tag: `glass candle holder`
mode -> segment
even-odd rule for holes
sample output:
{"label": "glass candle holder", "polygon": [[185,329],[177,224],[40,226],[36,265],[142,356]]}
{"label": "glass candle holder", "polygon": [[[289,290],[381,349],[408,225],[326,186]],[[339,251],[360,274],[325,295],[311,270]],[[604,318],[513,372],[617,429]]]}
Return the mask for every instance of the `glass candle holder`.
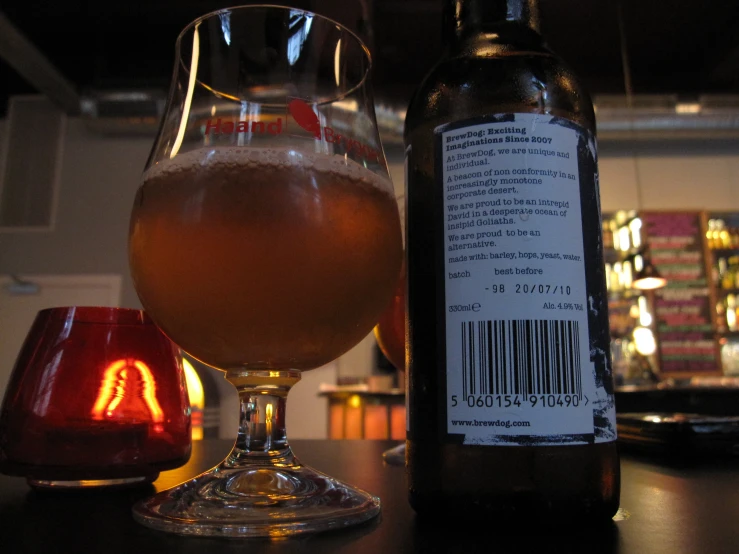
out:
{"label": "glass candle holder", "polygon": [[26,477],[31,486],[50,488],[77,488],[127,485],[154,481],[160,471],[181,466],[189,459],[191,448],[190,408],[179,349],[158,329],[142,310],[93,307],[61,307],[39,311],[22,347],[10,378],[0,414],[0,473]]}

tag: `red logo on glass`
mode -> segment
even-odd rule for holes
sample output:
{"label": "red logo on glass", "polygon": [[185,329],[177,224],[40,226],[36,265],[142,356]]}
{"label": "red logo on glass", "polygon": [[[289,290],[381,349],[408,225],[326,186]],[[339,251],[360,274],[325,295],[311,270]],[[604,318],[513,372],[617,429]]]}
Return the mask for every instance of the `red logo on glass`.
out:
{"label": "red logo on glass", "polygon": [[288,105],[289,112],[290,112],[295,120],[302,128],[311,133],[319,140],[321,137],[321,131],[320,122],[316,114],[307,103],[300,99],[295,98]]}
{"label": "red logo on glass", "polygon": [[[308,103],[301,99],[295,98],[288,103],[288,110],[293,119],[301,128],[309,133],[317,140],[323,140],[328,143],[335,144],[349,154],[354,154],[369,161],[379,162],[381,154],[378,150],[356,140],[336,132],[333,128],[327,126],[321,127],[318,116]],[[288,120],[280,118],[267,122],[256,120],[235,122],[231,120],[219,118],[215,120],[206,120],[205,134],[227,135],[238,133],[267,134],[275,136],[287,131]]]}

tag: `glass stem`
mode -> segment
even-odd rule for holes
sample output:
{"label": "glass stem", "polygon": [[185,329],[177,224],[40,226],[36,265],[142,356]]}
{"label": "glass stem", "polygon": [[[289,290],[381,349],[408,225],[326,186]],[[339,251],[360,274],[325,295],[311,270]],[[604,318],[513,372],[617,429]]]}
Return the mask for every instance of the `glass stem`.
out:
{"label": "glass stem", "polygon": [[237,467],[243,465],[255,466],[260,464],[269,465],[292,463],[294,459],[287,440],[286,429],[286,404],[288,392],[300,379],[300,372],[293,370],[270,371],[266,370],[229,370],[225,378],[237,388],[240,401],[240,420],[238,437],[230,454],[222,465],[229,467]]}

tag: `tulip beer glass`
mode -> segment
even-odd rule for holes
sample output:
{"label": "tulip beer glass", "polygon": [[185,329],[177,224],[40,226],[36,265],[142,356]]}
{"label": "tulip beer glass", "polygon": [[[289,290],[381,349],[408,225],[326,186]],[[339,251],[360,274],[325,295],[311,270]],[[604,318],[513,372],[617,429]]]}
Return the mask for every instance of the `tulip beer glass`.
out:
{"label": "tulip beer glass", "polygon": [[398,212],[377,130],[369,77],[369,52],[356,36],[335,22],[306,11],[273,6],[249,6],[218,11],[194,21],[178,37],[173,82],[164,118],[135,200],[130,227],[129,252],[131,271],[140,300],[159,327],[188,354],[222,371],[238,391],[241,399],[240,430],[233,450],[221,464],[198,477],[140,503],[133,510],[138,521],[158,529],[185,534],[225,536],[281,536],[339,528],[369,519],[379,513],[379,499],[302,465],[291,452],[284,429],[287,393],[304,372],[328,363],[355,345],[369,332],[392,297],[401,267],[402,245]]}

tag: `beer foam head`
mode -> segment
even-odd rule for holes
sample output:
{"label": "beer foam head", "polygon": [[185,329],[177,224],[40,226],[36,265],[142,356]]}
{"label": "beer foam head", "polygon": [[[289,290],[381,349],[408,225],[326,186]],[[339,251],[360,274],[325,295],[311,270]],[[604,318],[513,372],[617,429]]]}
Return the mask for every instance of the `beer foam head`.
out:
{"label": "beer foam head", "polygon": [[207,147],[178,154],[175,158],[162,160],[144,172],[144,180],[156,179],[183,172],[190,172],[216,165],[240,170],[273,168],[278,169],[301,168],[329,174],[352,181],[359,181],[376,187],[394,196],[392,183],[387,179],[365,168],[352,160],[340,155],[304,152],[292,149],[274,149],[250,147]]}

